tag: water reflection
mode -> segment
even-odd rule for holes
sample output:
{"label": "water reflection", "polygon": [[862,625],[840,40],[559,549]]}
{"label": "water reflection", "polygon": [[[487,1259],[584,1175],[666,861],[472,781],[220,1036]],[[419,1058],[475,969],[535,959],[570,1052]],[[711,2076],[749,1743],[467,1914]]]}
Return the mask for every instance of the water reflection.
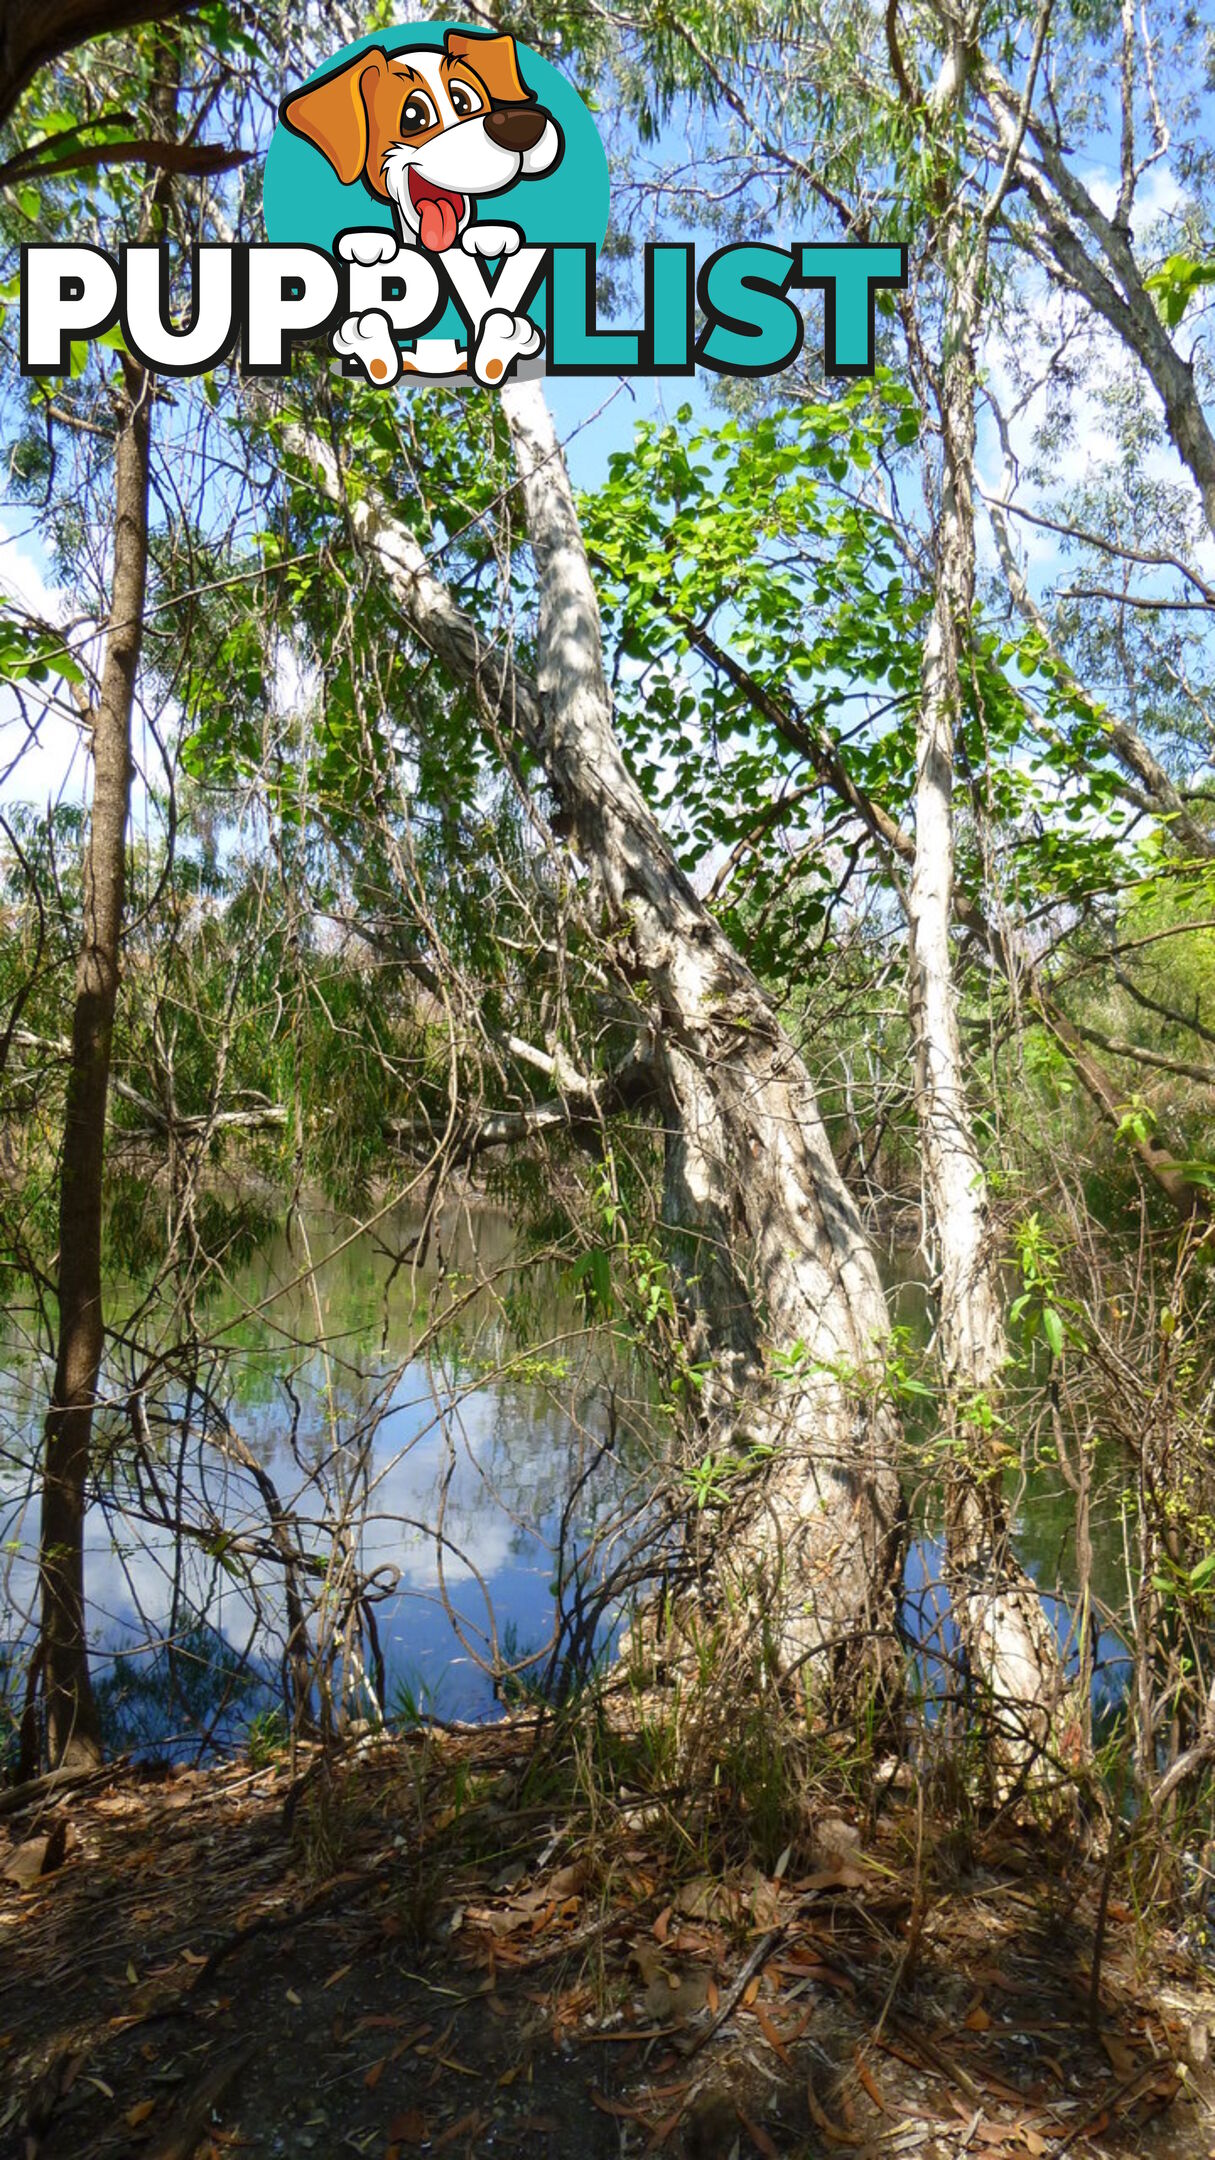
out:
{"label": "water reflection", "polygon": [[[495,1715],[494,1670],[542,1652],[576,1593],[575,1565],[634,1485],[628,1448],[608,1448],[609,1426],[635,1383],[607,1329],[589,1330],[553,1268],[525,1273],[512,1264],[512,1225],[496,1210],[450,1211],[419,1263],[416,1220],[398,1214],[352,1240],[334,1219],[310,1218],[305,1234],[274,1237],[201,1308],[207,1355],[141,1404],[151,1446],[141,1469],[132,1462],[129,1376],[115,1360],[103,1379],[110,1405],[97,1419],[98,1498],[88,1517],[86,1585],[103,1698],[116,1667],[129,1683],[167,1670],[154,1645],[174,1641],[179,1672],[202,1660],[205,1631],[272,1673],[284,1655],[288,1631],[281,1559],[266,1534],[271,1492],[291,1526],[299,1579],[332,1630],[342,1622],[343,1571],[371,1584],[350,1635],[364,1635],[352,1657],[386,1711],[408,1699],[452,1718]],[[9,1328],[0,1397],[8,1645],[28,1640],[34,1604],[36,1511],[29,1476],[50,1379],[49,1363]],[[511,1321],[525,1318],[529,1355],[518,1356]],[[184,1547],[167,1524],[180,1512],[191,1525]],[[222,1714],[216,1738],[230,1730],[237,1698]],[[334,1523],[349,1523],[335,1564]],[[372,1675],[368,1631],[381,1669]]]}
{"label": "water reflection", "polygon": [[[647,1447],[661,1443],[637,1375],[608,1328],[589,1329],[558,1270],[519,1266],[512,1224],[501,1211],[451,1208],[422,1255],[416,1219],[397,1211],[358,1235],[323,1213],[265,1243],[246,1265],[219,1279],[199,1313],[205,1351],[132,1402],[132,1374],[119,1351],[105,1377],[110,1403],[97,1420],[98,1493],[88,1521],[86,1580],[98,1677],[119,1741],[224,1744],[293,1677],[284,1550],[312,1630],[342,1635],[345,1678],[389,1714],[410,1705],[461,1719],[497,1714],[503,1667],[520,1667],[523,1682],[544,1672],[543,1654],[621,1546],[587,1557],[621,1510],[644,1505]],[[33,1631],[36,1519],[32,1477],[51,1369],[12,1318],[0,1378],[0,1532],[7,1552],[0,1626],[11,1658]],[[1060,1473],[1035,1467],[1020,1497],[1018,1540],[1062,1641],[1070,1637],[1074,1502]],[[903,1611],[930,1688],[955,1656],[956,1640],[942,1587],[938,1498],[930,1485],[919,1494]],[[1121,1525],[1112,1484],[1093,1508],[1094,1593],[1117,1611],[1124,1579]],[[917,1257],[898,1254],[888,1271],[894,1321],[922,1343],[931,1321]],[[1119,1691],[1121,1644],[1109,1628],[1098,1639],[1098,1703]],[[613,1615],[582,1613],[583,1651],[609,1643]],[[136,1301],[120,1284],[111,1293],[111,1321]],[[137,1464],[131,1430],[141,1419],[147,1445]],[[356,1578],[367,1594],[351,1605],[348,1587]]]}

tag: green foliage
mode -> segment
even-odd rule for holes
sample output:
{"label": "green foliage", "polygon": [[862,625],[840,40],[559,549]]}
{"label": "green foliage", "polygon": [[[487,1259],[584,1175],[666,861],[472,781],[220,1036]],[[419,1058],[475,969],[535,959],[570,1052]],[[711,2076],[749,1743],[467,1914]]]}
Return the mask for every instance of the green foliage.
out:
{"label": "green foliage", "polygon": [[69,685],[83,682],[82,672],[58,634],[21,613],[10,601],[0,597],[0,684],[46,684],[53,675]]}
{"label": "green foliage", "polygon": [[268,1768],[280,1758],[290,1745],[290,1729],[284,1712],[277,1707],[254,1712],[246,1725],[245,1746],[250,1768],[254,1770]]}
{"label": "green foliage", "polygon": [[1183,254],[1173,254],[1154,272],[1145,278],[1145,286],[1155,294],[1162,319],[1171,330],[1180,323],[1196,293],[1205,287],[1215,283],[1215,259],[1198,260]]}
{"label": "green foliage", "polygon": [[710,1450],[698,1461],[687,1465],[681,1473],[689,1495],[697,1512],[725,1507],[734,1495],[740,1482],[750,1477],[772,1457],[774,1447],[764,1442],[754,1442],[739,1450]]}
{"label": "green foliage", "polygon": [[1033,1211],[1014,1226],[1014,1247],[1022,1288],[1009,1306],[1009,1322],[1028,1346],[1041,1339],[1054,1359],[1062,1359],[1068,1341],[1082,1345],[1084,1338],[1079,1324],[1084,1309],[1061,1289],[1062,1255],[1050,1238],[1039,1212]]}

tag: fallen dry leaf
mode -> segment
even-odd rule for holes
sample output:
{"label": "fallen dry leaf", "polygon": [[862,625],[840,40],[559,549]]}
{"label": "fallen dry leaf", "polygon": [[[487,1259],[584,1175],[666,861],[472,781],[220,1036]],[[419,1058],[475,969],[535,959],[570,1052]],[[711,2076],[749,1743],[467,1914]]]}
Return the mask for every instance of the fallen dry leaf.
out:
{"label": "fallen dry leaf", "polygon": [[819,2101],[812,2084],[807,2082],[807,2104],[810,2115],[816,2126],[831,2145],[843,2148],[857,2148],[866,2142],[863,2136],[854,2133],[836,2123],[829,2117]]}
{"label": "fallen dry leaf", "polygon": [[858,2051],[855,2058],[855,2064],[858,2076],[868,2096],[880,2112],[886,2113],[886,2105],[880,2088],[863,2055]]}
{"label": "fallen dry leaf", "polygon": [[1101,2044],[1118,2079],[1133,2077],[1138,2067],[1138,2058],[1132,2049],[1117,2035],[1103,2030],[1100,2036]]}
{"label": "fallen dry leaf", "polygon": [[643,2110],[633,2105],[613,2100],[595,2088],[590,2087],[590,2097],[593,2105],[602,2111],[618,2119],[637,2122],[649,2127],[648,2120]]}
{"label": "fallen dry leaf", "polygon": [[766,2130],[747,2116],[741,2107],[737,2107],[736,2111],[739,2120],[747,2135],[765,2160],[780,2160],[778,2148]]}
{"label": "fallen dry leaf", "polygon": [[793,2065],[787,2051],[784,2039],[762,2004],[757,2001],[753,2006],[755,2015],[766,2040],[769,2045],[787,2067],[792,2069]]}
{"label": "fallen dry leaf", "polygon": [[585,1862],[576,1861],[562,1867],[549,1879],[548,1894],[555,1899],[566,1899],[580,1893],[585,1883],[587,1871]]}
{"label": "fallen dry leaf", "polygon": [[157,2104],[155,2097],[137,2102],[125,2111],[124,2118],[128,2126],[133,2129],[138,2127],[149,2118]]}
{"label": "fallen dry leaf", "polygon": [[683,2107],[681,2105],[664,2120],[657,2124],[652,2131],[646,2148],[646,2152],[659,2150],[677,2126],[683,2113]]}
{"label": "fallen dry leaf", "polygon": [[13,1849],[3,1869],[3,1877],[24,1890],[62,1865],[68,1842],[68,1825],[61,1820],[47,1835],[24,1841]]}
{"label": "fallen dry leaf", "polygon": [[425,2116],[417,2108],[408,2108],[393,2117],[388,2127],[388,2136],[391,2142],[418,2146],[425,2142],[428,2134]]}
{"label": "fallen dry leaf", "polygon": [[848,1862],[842,1862],[831,1867],[824,1869],[797,1883],[794,1887],[798,1893],[831,1888],[850,1889],[865,1887],[871,1881],[868,1872],[861,1866]]}
{"label": "fallen dry leaf", "polygon": [[477,2135],[489,2120],[481,2111],[473,2110],[458,2119],[433,2140],[434,2149],[440,2149],[453,2141],[462,2134]]}

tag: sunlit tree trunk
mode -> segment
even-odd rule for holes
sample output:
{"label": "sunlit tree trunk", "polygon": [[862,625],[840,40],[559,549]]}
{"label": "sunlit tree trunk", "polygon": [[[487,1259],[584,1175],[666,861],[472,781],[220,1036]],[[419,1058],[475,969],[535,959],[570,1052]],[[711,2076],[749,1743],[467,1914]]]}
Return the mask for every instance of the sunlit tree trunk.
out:
{"label": "sunlit tree trunk", "polygon": [[[828,1145],[811,1080],[756,981],[681,874],[619,752],[604,673],[598,608],[562,454],[539,386],[511,385],[501,394],[520,472],[540,596],[537,690],[546,768],[603,911],[628,932],[634,965],[662,1012],[658,1049],[660,1092],[668,1115],[665,1212],[681,1233],[694,1235],[695,1296],[714,1370],[707,1409],[729,1449],[773,1448],[771,1463],[730,1519],[732,1557],[762,1581],[778,1656],[786,1667],[809,1658],[825,1675],[889,1636],[898,1515],[895,1420],[881,1392],[886,1310],[876,1264]],[[772,1360],[801,1346],[796,1370],[775,1373]]]}
{"label": "sunlit tree trunk", "polygon": [[990,1230],[985,1180],[966,1092],[950,941],[954,899],[955,839],[953,805],[955,742],[961,703],[961,658],[973,611],[975,564],[973,489],[975,425],[973,345],[982,249],[955,249],[950,268],[940,392],[943,445],[936,521],[934,606],[923,651],[915,792],[915,854],[909,889],[909,985],[922,1163],[937,1263],[939,1348],[946,1387],[972,1394],[989,1389],[1007,1357],[997,1256]]}
{"label": "sunlit tree trunk", "polygon": [[112,592],[100,694],[91,718],[93,791],[83,882],[83,937],[78,957],[59,1189],[58,1338],[54,1387],[45,1433],[40,1556],[42,1674],[51,1765],[78,1768],[100,1759],[100,1737],[88,1666],[84,1594],[84,1526],[93,1419],[103,1350],[102,1257],[102,1189],[106,1120],[124,905],[126,838],[132,772],[131,721],[141,642],[148,545],[150,380],[133,362],[126,361],[116,446]]}

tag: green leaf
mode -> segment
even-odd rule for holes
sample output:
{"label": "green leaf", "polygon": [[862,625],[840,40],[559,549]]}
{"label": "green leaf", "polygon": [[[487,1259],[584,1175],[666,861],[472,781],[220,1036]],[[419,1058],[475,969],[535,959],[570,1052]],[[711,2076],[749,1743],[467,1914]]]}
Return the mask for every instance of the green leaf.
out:
{"label": "green leaf", "polygon": [[1156,295],[1158,309],[1168,328],[1175,328],[1180,322],[1194,295],[1201,287],[1215,284],[1215,259],[1199,260],[1179,254],[1169,257],[1160,269],[1145,278],[1144,285]]}

